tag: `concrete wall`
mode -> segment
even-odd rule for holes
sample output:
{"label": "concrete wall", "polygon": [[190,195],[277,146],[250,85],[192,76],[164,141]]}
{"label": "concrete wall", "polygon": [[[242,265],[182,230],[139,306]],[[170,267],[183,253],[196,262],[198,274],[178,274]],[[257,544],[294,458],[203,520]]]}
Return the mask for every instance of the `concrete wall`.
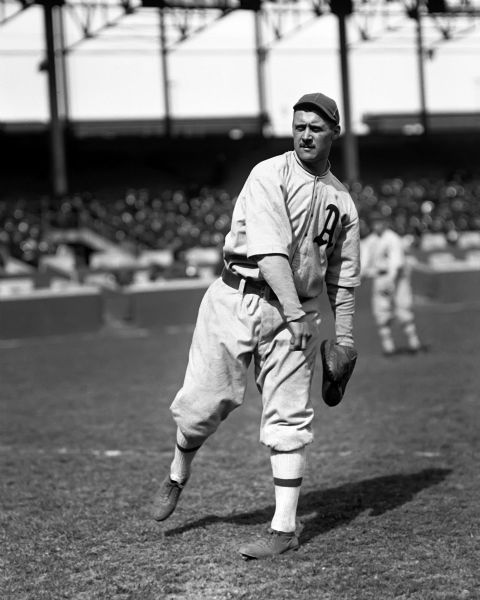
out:
{"label": "concrete wall", "polygon": [[480,270],[471,270],[456,270],[439,272],[430,270],[414,270],[412,276],[412,283],[415,294],[433,301],[444,303],[473,302],[478,302],[480,299]]}
{"label": "concrete wall", "polygon": [[8,339],[27,338],[78,333],[95,332],[100,330],[103,324],[103,304],[102,297],[98,290],[89,288],[80,288],[66,292],[35,291],[27,295],[23,295],[0,298],[0,339]]}
{"label": "concrete wall", "polygon": [[124,294],[128,299],[129,318],[134,325],[145,328],[154,328],[172,325],[193,324],[195,322],[199,306],[203,296],[211,280],[180,281],[163,282],[147,288],[139,286],[134,286]]}
{"label": "concrete wall", "polygon": [[[178,280],[147,285],[129,286],[122,291],[102,293],[95,288],[80,287],[72,291],[35,290],[29,294],[0,298],[0,339],[13,339],[100,331],[109,317],[142,328],[151,329],[188,324],[194,324],[201,300],[210,280]],[[480,270],[441,272],[426,269],[413,271],[413,287],[416,295],[439,303],[478,302],[480,295]],[[361,310],[369,308],[371,284],[370,280],[365,280],[357,296],[357,308]],[[326,311],[329,305],[325,303]]]}

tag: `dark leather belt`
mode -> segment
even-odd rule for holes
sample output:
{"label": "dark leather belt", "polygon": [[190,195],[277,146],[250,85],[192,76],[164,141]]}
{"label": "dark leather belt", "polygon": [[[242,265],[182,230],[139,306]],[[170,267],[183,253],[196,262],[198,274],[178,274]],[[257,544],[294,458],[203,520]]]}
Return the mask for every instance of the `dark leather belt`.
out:
{"label": "dark leather belt", "polygon": [[249,278],[245,278],[229,270],[224,268],[221,275],[223,282],[229,286],[237,290],[241,287],[243,280],[244,282],[243,293],[254,293],[268,300],[278,300],[277,296],[269,286],[264,282],[253,280]]}
{"label": "dark leather belt", "polygon": [[[254,293],[268,300],[278,300],[278,298],[271,288],[265,282],[253,280],[249,278],[245,278],[233,272],[228,269],[224,268],[221,275],[223,282],[229,286],[237,290],[241,287],[243,280],[245,283],[243,289],[243,293]],[[306,302],[310,298],[300,297],[299,299],[301,303]]]}

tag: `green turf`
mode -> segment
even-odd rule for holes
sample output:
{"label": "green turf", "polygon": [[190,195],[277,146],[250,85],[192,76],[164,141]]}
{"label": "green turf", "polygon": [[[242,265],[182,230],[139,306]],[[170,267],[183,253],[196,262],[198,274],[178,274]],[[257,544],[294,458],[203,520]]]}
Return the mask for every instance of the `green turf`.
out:
{"label": "green turf", "polygon": [[251,380],[244,406],[231,415],[195,458],[193,475],[174,515],[162,525],[150,520],[149,500],[169,466],[174,429],[167,407],[182,380],[191,332],[158,332],[131,338],[108,331],[96,336],[38,340],[0,346],[2,552],[0,556],[0,599],[9,600],[77,599],[214,600],[242,599],[261,600],[299,599],[310,600],[480,600],[479,478],[480,372],[477,353],[480,345],[480,309],[444,306],[418,307],[419,326],[433,348],[429,354],[384,359],[380,353],[368,310],[361,310],[357,318],[359,361],[344,402],[334,410],[319,401],[319,373],[315,385],[318,410],[299,509],[300,551],[263,562],[244,562],[238,554],[238,545],[267,530],[273,511],[273,491],[268,453],[258,442],[259,400]]}

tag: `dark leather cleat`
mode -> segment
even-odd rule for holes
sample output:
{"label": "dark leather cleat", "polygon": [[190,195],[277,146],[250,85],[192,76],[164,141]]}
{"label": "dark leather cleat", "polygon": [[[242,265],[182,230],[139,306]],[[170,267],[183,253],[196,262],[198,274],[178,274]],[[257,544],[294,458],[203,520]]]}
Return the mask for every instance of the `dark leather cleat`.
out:
{"label": "dark leather cleat", "polygon": [[181,484],[173,480],[172,481],[168,475],[162,482],[154,498],[152,506],[152,515],[155,520],[162,521],[168,518],[174,511],[177,505],[181,493],[187,481]]}
{"label": "dark leather cleat", "polygon": [[300,545],[298,538],[294,532],[282,532],[270,529],[268,537],[264,538],[245,544],[240,547],[240,553],[245,560],[258,559],[262,559],[283,554],[292,550],[297,551]]}

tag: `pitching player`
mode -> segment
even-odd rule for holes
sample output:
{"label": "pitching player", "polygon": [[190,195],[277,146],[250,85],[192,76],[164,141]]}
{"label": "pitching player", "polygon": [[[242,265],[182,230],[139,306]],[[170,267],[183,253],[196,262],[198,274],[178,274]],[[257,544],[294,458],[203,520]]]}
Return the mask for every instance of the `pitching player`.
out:
{"label": "pitching player", "polygon": [[245,394],[247,369],[253,360],[257,387],[261,394],[263,407],[260,428],[260,440],[270,451],[276,506],[268,537],[242,545],[240,552],[244,558],[263,558],[298,549],[299,543],[295,530],[297,505],[305,466],[305,447],[312,442],[312,421],[314,414],[310,393],[319,341],[321,319],[319,297],[325,285],[336,320],[336,340],[341,347],[353,346],[354,287],[360,284],[358,215],[351,196],[331,172],[328,158],[332,144],[340,135],[339,115],[335,101],[319,92],[303,96],[294,106],[293,125],[294,150],[261,162],[250,173],[234,207],[231,228],[224,242],[224,272],[207,290],[200,307],[183,385],[170,407],[177,426],[176,446],[169,474],[161,484],[153,503],[153,516],[160,521],[170,516],[189,478],[192,461],[200,447],[232,410],[241,405]]}
{"label": "pitching player", "polygon": [[372,231],[362,244],[362,275],[372,277],[372,310],[377,327],[384,356],[391,356],[395,354],[396,350],[392,332],[393,321],[397,319],[403,330],[406,337],[409,351],[413,353],[426,348],[420,341],[418,336],[412,307],[413,299],[410,276],[410,270],[406,257],[402,238],[389,227],[388,219],[379,212],[373,212],[369,219]]}

